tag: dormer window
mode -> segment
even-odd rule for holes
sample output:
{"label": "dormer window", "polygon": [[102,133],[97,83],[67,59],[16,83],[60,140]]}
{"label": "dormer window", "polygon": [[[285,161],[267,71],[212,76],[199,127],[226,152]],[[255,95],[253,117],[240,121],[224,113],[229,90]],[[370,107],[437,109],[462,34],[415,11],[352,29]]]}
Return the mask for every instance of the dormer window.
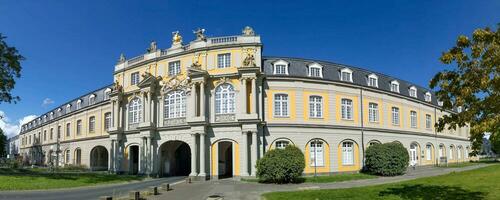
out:
{"label": "dormer window", "polygon": [[45,123],[47,120],[47,115],[44,115],[43,120]]}
{"label": "dormer window", "polygon": [[438,106],[443,106],[443,101],[438,101]]}
{"label": "dormer window", "polygon": [[368,77],[368,86],[373,87],[378,87],[378,76],[374,74],[370,74]]}
{"label": "dormer window", "polygon": [[409,94],[412,98],[413,97],[417,98],[417,88],[415,86],[411,86],[409,89]]}
{"label": "dormer window", "polygon": [[288,75],[288,69],[289,63],[283,60],[279,60],[279,61],[273,63],[273,74],[282,75]]}
{"label": "dormer window", "polygon": [[110,97],[111,90],[112,89],[108,88],[104,91],[104,100],[108,100]]}
{"label": "dormer window", "polygon": [[353,70],[352,72],[352,70],[348,68],[345,68],[341,70],[340,75],[340,80],[343,81],[349,82],[353,82],[352,75]]}
{"label": "dormer window", "polygon": [[77,102],[76,107],[77,110],[81,108],[82,101],[80,98]]}
{"label": "dormer window", "polygon": [[308,73],[309,77],[318,77],[322,78],[323,77],[322,73],[322,69],[323,67],[317,63],[314,63],[308,66]]}
{"label": "dormer window", "polygon": [[430,102],[431,102],[432,99],[431,94],[430,92],[426,92],[425,95],[425,101]]}
{"label": "dormer window", "polygon": [[52,111],[50,114],[50,119],[53,119],[54,117],[54,113]]}
{"label": "dormer window", "polygon": [[93,94],[89,96],[89,105],[91,105],[95,104],[96,101],[95,100],[96,96],[97,95]]}
{"label": "dormer window", "polygon": [[67,113],[71,112],[71,104],[67,104],[66,107],[65,113],[66,112]]}
{"label": "dormer window", "polygon": [[391,87],[390,85],[391,92],[395,92],[399,93],[399,82],[395,80],[391,81]]}
{"label": "dormer window", "polygon": [[62,115],[61,110],[62,112],[62,108],[58,108],[57,111],[57,115],[60,116]]}

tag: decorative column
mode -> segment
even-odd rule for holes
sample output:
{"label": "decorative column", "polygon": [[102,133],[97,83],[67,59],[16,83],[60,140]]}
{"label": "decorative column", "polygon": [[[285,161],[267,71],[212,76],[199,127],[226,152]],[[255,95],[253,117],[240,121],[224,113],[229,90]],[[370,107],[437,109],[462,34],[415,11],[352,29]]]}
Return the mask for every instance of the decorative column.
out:
{"label": "decorative column", "polygon": [[191,173],[188,175],[191,177],[197,176],[197,166],[196,164],[197,152],[196,133],[192,133],[192,145],[193,143],[191,150]]}
{"label": "decorative column", "polygon": [[116,159],[115,161],[116,157],[116,151],[115,144],[116,140],[112,139],[111,142],[111,156],[110,161],[111,161],[110,165],[111,171],[116,173]]}
{"label": "decorative column", "polygon": [[146,92],[146,96],[145,111],[145,122],[151,122],[150,111],[151,111],[150,107],[151,109],[151,97],[150,99],[151,95],[150,92]]}
{"label": "decorative column", "polygon": [[243,131],[242,133],[243,141],[243,149],[241,155],[242,166],[242,170],[241,175],[242,177],[249,176],[248,171],[248,138],[247,131]]}
{"label": "decorative column", "polygon": [[256,130],[255,132],[251,132],[252,138],[252,144],[251,163],[251,167],[252,171],[251,172],[251,176],[256,176],[256,166],[258,150],[258,133]]}
{"label": "decorative column", "polygon": [[205,121],[205,104],[206,100],[205,99],[205,84],[202,80],[202,82],[200,82],[200,115]]}
{"label": "decorative column", "polygon": [[204,181],[206,176],[206,172],[205,161],[206,163],[205,156],[205,148],[206,150],[205,143],[205,139],[206,133],[200,133],[200,172],[198,176],[204,177],[203,178]]}
{"label": "decorative column", "polygon": [[143,93],[142,92],[141,97],[142,109],[142,113],[140,114],[142,114],[140,122],[145,122],[145,114],[147,113],[145,113],[147,109],[145,108],[147,108],[146,105],[145,94]]}
{"label": "decorative column", "polygon": [[113,111],[112,116],[113,116],[112,120],[113,122],[113,126],[116,130],[117,129],[119,125],[118,121],[119,123],[119,104],[117,100],[113,100],[112,103],[112,113]]}
{"label": "decorative column", "polygon": [[191,98],[190,100],[189,109],[190,117],[193,118],[196,116],[196,83],[193,83],[191,87],[191,96],[190,94]]}
{"label": "decorative column", "polygon": [[252,93],[251,97],[251,101],[253,104],[251,109],[251,113],[253,114],[257,113],[257,108],[258,108],[257,104],[256,91],[256,78],[254,78],[256,77],[252,78],[251,85],[252,83],[251,87]]}
{"label": "decorative column", "polygon": [[241,102],[240,111],[241,114],[246,114],[247,104],[247,90],[246,83],[247,79],[246,78],[242,78],[241,83],[241,90],[240,98]]}
{"label": "decorative column", "polygon": [[153,164],[153,160],[151,156],[152,155],[151,150],[152,149],[151,138],[152,137],[148,136],[146,137],[147,145],[147,150],[146,152],[147,156],[146,154],[147,160],[147,170],[146,168],[147,174],[151,174],[153,170],[152,169]]}

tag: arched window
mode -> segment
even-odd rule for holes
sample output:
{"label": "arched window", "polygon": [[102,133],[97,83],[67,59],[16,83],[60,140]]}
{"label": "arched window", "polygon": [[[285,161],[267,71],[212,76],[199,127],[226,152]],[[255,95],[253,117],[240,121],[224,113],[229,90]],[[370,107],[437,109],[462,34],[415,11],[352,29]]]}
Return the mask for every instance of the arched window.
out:
{"label": "arched window", "polygon": [[178,91],[173,91],[168,93],[165,95],[164,110],[164,118],[168,119],[171,118],[176,118],[185,117],[186,111],[186,99],[184,91],[176,90]]}
{"label": "arched window", "polygon": [[68,164],[66,165],[71,164],[70,155],[70,150],[66,150],[65,153],[65,163]]}
{"label": "arched window", "polygon": [[105,89],[104,94],[104,100],[108,100],[110,97],[111,90],[112,89],[109,88]]}
{"label": "arched window", "polygon": [[428,144],[426,146],[426,160],[429,161],[431,160],[432,154],[432,145]]}
{"label": "arched window", "polygon": [[135,98],[131,100],[129,104],[129,123],[132,124],[139,123],[141,119],[142,107],[142,103],[140,99],[139,98]]}
{"label": "arched window", "polygon": [[417,88],[415,86],[411,86],[409,89],[409,94],[412,98],[413,97],[417,98]]}
{"label": "arched window", "polygon": [[93,94],[89,96],[89,105],[92,105],[96,103],[96,99],[95,101],[96,96],[97,95]]}
{"label": "arched window", "polygon": [[227,84],[222,84],[217,87],[215,91],[215,108],[216,114],[223,114],[234,113],[235,111],[235,94],[234,89],[232,85],[225,83]]}
{"label": "arched window", "polygon": [[74,164],[79,165],[81,165],[81,149],[79,148],[78,147],[75,151],[75,158],[74,156],[75,161]]}
{"label": "arched window", "polygon": [[285,140],[279,140],[275,142],[275,145],[277,149],[284,149],[289,145],[289,141]]}
{"label": "arched window", "polygon": [[322,141],[316,140],[311,142],[310,143],[310,148],[309,146],[310,156],[310,166],[324,166],[324,146]]}
{"label": "arched window", "polygon": [[354,163],[354,146],[353,142],[347,141],[346,141],[342,143],[342,164],[345,165],[353,165]]}

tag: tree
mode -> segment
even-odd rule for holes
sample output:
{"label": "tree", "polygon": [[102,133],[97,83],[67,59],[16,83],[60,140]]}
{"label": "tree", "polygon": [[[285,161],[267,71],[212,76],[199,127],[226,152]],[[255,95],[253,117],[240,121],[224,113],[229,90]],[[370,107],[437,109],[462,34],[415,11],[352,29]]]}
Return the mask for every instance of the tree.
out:
{"label": "tree", "polygon": [[2,129],[0,127],[0,158],[5,157],[6,157],[7,150],[6,147],[7,142],[7,138],[4,133]]}
{"label": "tree", "polygon": [[436,96],[443,104],[442,109],[447,110],[459,107],[462,107],[462,112],[456,113],[454,112],[440,119],[436,125],[438,131],[442,131],[446,127],[449,129],[455,129],[470,124],[470,128],[473,154],[477,153],[482,143],[482,139],[485,132],[489,132],[494,136],[500,134],[500,55],[500,22],[496,31],[489,28],[477,29],[472,33],[472,40],[463,35],[459,36],[454,47],[443,53],[439,60],[444,64],[451,66],[452,70],[445,70],[436,74],[430,82],[431,89],[437,88]]}
{"label": "tree", "polygon": [[10,103],[14,102],[15,103],[19,100],[19,96],[12,96],[11,91],[15,85],[15,79],[20,77],[21,68],[20,61],[24,60],[24,56],[20,55],[15,47],[10,47],[5,40],[7,38],[0,33],[0,103],[5,102]]}

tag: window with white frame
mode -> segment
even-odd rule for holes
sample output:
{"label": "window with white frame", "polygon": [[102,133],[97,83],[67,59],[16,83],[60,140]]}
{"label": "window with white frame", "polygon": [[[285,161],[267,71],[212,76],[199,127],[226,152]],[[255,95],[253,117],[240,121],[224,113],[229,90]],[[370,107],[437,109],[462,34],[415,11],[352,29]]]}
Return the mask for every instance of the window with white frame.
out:
{"label": "window with white frame", "polygon": [[313,63],[308,66],[308,73],[309,77],[321,77],[319,78],[323,77],[322,73],[322,69],[323,67],[317,63]]}
{"label": "window with white frame", "polygon": [[430,102],[431,102],[432,98],[432,97],[430,92],[426,92],[425,95],[425,101]]}
{"label": "window with white frame", "polygon": [[82,101],[80,98],[77,102],[76,107],[77,111],[79,109],[81,109],[82,105]]}
{"label": "window with white frame", "polygon": [[273,74],[282,75],[288,75],[288,62],[281,60],[274,62],[273,65],[273,69],[274,67]]}
{"label": "window with white frame", "polygon": [[463,148],[459,147],[457,149],[457,157],[458,159],[462,159],[462,150],[461,149]]}
{"label": "window with white frame", "polygon": [[129,123],[131,124],[135,124],[140,122],[141,121],[142,113],[142,103],[140,99],[139,98],[135,98],[131,100],[129,104]]}
{"label": "window with white frame", "polygon": [[411,128],[417,128],[417,112],[415,111],[410,111],[410,122]]}
{"label": "window with white frame", "polygon": [[346,141],[342,143],[342,164],[345,165],[353,165],[354,163],[354,146],[353,142],[347,141]]}
{"label": "window with white frame", "polygon": [[105,112],[104,119],[105,117],[104,126],[105,130],[109,130],[111,126],[112,121],[111,112],[107,112],[106,114]]}
{"label": "window with white frame", "polygon": [[95,132],[95,117],[93,116],[92,115],[89,119],[89,132],[91,133]]}
{"label": "window with white frame", "polygon": [[218,86],[215,91],[215,108],[216,114],[230,114],[235,112],[235,94],[234,89],[232,85],[227,83],[225,83]]}
{"label": "window with white frame", "polygon": [[[50,115],[50,119],[54,119],[54,112],[50,112],[49,117]],[[30,125],[31,127],[31,124]]]}
{"label": "window with white frame", "polygon": [[444,155],[444,147],[445,146],[441,145],[439,147],[439,157],[443,157]]}
{"label": "window with white frame", "polygon": [[82,129],[82,120],[77,120],[77,124],[75,125],[77,125],[76,129],[76,133],[77,135],[81,135]]}
{"label": "window with white frame", "polygon": [[430,161],[431,160],[432,148],[432,147],[429,143],[426,147],[426,160]]}
{"label": "window with white frame", "polygon": [[449,149],[449,159],[452,160],[453,158],[453,146],[450,146]]}
{"label": "window with white frame", "polygon": [[393,107],[391,108],[392,116],[392,124],[398,126],[400,122],[400,117],[399,108],[397,107]]}
{"label": "window with white frame", "polygon": [[169,76],[174,76],[181,73],[181,68],[180,61],[172,61],[174,62],[169,62],[168,65],[168,72]]}
{"label": "window with white frame", "polygon": [[378,104],[374,103],[369,103],[369,122],[378,122],[379,120]]}
{"label": "window with white frame", "polygon": [[225,53],[223,54],[218,54],[217,57],[218,68],[226,68],[230,67],[231,63],[231,54],[229,53]]}
{"label": "window with white frame", "polygon": [[340,75],[340,80],[343,81],[349,82],[353,82],[352,75],[352,70],[348,68],[345,68],[341,70]]}
{"label": "window with white frame", "polygon": [[279,149],[284,149],[289,145],[289,141],[285,140],[278,140],[280,141],[276,141],[275,144],[276,148]]}
{"label": "window with white frame", "polygon": [[274,97],[274,116],[277,117],[288,117],[289,114],[288,109],[288,104],[289,106],[288,99],[289,101],[288,96],[287,94],[275,94]]}
{"label": "window with white frame", "polygon": [[137,85],[139,82],[140,81],[139,72],[135,72],[131,74],[131,85]]}
{"label": "window with white frame", "polygon": [[310,142],[310,157],[310,166],[324,166],[324,146],[322,141],[316,141],[318,140]]}
{"label": "window with white frame", "polygon": [[341,115],[342,119],[347,120],[352,120],[353,118],[353,103],[351,99],[342,99],[341,102]]}
{"label": "window with white frame", "polygon": [[370,74],[368,77],[368,85],[371,87],[378,87],[378,76],[374,74]]}
{"label": "window with white frame", "polygon": [[165,95],[164,110],[164,117],[165,119],[178,118],[185,117],[186,111],[186,97],[184,91],[178,90],[174,91],[171,91]]}
{"label": "window with white frame", "polygon": [[104,91],[104,100],[108,100],[110,98],[111,90],[112,89],[108,88]]}
{"label": "window with white frame", "polygon": [[390,87],[392,92],[400,93],[399,92],[399,82],[395,80],[393,80],[392,82],[391,80],[390,86],[392,87]]}
{"label": "window with white frame", "polygon": [[427,114],[426,115],[426,129],[431,129],[432,124],[432,120],[431,115]]}
{"label": "window with white frame", "polygon": [[312,118],[321,118],[322,116],[322,112],[323,108],[322,104],[323,104],[322,100],[323,101],[321,96],[310,96],[309,99],[309,116]]}
{"label": "window with white frame", "polygon": [[417,98],[417,88],[413,86],[412,85],[409,89],[409,94],[412,98],[413,97]]}
{"label": "window with white frame", "polygon": [[66,112],[67,113],[71,112],[71,106],[69,103],[66,107],[65,113]]}
{"label": "window with white frame", "polygon": [[92,105],[96,103],[95,99],[96,97],[93,93],[89,98],[89,105]]}

